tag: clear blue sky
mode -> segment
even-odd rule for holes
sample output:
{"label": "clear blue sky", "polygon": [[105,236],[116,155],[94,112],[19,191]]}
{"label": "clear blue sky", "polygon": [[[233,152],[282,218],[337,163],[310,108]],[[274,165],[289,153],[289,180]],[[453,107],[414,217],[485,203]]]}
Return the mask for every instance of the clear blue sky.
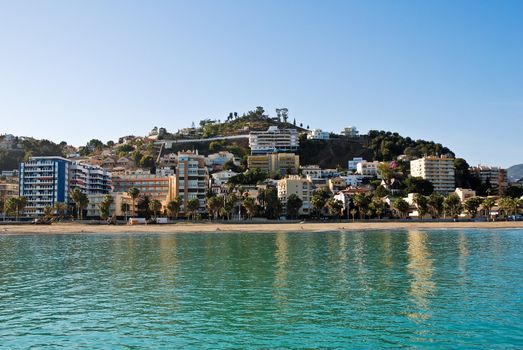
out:
{"label": "clear blue sky", "polygon": [[523,1],[249,1],[22,1],[0,0],[0,132],[44,138],[80,146],[93,137],[105,141],[129,134],[145,135],[153,126],[163,126],[172,131],[207,117],[223,119],[230,111],[243,112],[260,105],[273,114],[276,107],[288,107],[291,118],[315,128],[338,132],[343,126],[354,125],[364,132],[373,129],[396,131],[402,135],[438,141],[449,147],[471,164],[483,163],[506,166],[523,162],[522,142],[523,130]]}

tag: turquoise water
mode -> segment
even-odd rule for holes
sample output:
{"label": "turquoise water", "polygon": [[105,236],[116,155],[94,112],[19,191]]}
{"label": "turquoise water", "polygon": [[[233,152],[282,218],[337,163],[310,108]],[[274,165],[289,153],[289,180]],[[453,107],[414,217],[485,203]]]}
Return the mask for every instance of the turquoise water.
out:
{"label": "turquoise water", "polygon": [[79,349],[266,348],[428,348],[515,348],[523,346],[523,230],[424,231],[243,234],[238,233],[118,235],[0,235],[0,349]]}

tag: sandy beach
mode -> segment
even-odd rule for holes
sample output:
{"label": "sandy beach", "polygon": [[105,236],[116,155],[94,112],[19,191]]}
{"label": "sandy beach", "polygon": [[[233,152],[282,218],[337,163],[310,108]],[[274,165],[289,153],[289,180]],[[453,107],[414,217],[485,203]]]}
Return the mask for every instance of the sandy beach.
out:
{"label": "sandy beach", "polygon": [[22,225],[0,225],[0,234],[58,234],[97,233],[101,234],[108,233],[188,233],[211,232],[315,232],[338,231],[378,230],[443,229],[447,228],[454,229],[469,229],[473,228],[484,229],[496,229],[523,228],[523,221],[515,222],[504,222],[367,222],[317,223],[253,223],[249,224],[241,223],[197,223],[179,222],[175,224],[153,225],[138,225],[134,226],[122,225],[96,225],[73,223],[57,223],[50,225],[34,225],[30,224]]}

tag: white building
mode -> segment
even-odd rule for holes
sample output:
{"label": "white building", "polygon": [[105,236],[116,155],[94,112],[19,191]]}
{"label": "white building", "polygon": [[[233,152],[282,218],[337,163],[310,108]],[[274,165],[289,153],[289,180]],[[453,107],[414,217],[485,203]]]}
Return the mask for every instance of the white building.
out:
{"label": "white building", "polygon": [[443,156],[439,157],[433,156],[429,156],[411,161],[410,164],[411,176],[418,177],[428,180],[433,184],[435,192],[442,194],[447,194],[455,190],[455,177],[454,160],[455,159]]}
{"label": "white building", "polygon": [[251,154],[263,154],[277,152],[289,152],[296,151],[299,147],[299,143],[298,134],[296,129],[280,129],[276,126],[270,126],[267,131],[252,131],[249,135],[249,146],[251,149]]}
{"label": "white building", "polygon": [[313,130],[307,134],[307,139],[314,140],[327,140],[330,138],[330,134],[329,132],[325,132],[320,129],[315,129]]}
{"label": "white building", "polygon": [[76,163],[62,157],[48,156],[42,156],[38,157],[32,157],[26,162],[20,163],[19,182],[19,195],[24,196],[27,200],[27,204],[25,212],[30,215],[43,215],[44,207],[51,207],[58,202],[68,204],[72,204],[69,195],[69,190],[76,187],[86,194],[106,194],[110,192],[111,186],[111,174],[101,167],[80,163]]}
{"label": "white building", "polygon": [[367,161],[360,157],[354,157],[353,159],[348,161],[348,165],[347,168],[349,171],[353,171],[357,170],[357,164],[362,162],[366,162]]}
{"label": "white building", "polygon": [[345,127],[341,132],[341,135],[349,137],[357,137],[359,136],[359,132],[356,127],[352,126],[347,126],[349,127]]}
{"label": "white building", "polygon": [[220,186],[224,185],[228,182],[230,178],[238,174],[238,173],[235,172],[231,170],[225,170],[223,171],[217,172],[212,174],[212,179],[214,184]]}
{"label": "white building", "polygon": [[357,163],[356,172],[356,173],[363,176],[364,177],[368,178],[377,177],[379,178],[378,169],[378,165],[381,163],[378,161],[369,162],[365,161],[364,161]]}

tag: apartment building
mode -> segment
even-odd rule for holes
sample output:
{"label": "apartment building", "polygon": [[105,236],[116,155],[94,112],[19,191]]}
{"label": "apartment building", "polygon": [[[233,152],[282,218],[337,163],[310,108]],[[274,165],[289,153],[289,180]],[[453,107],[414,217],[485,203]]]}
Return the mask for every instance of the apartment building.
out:
{"label": "apartment building", "polygon": [[70,171],[71,162],[65,158],[52,156],[46,157],[32,157],[26,162],[20,163],[19,180],[19,195],[27,198],[27,204],[25,209],[25,213],[32,216],[42,215],[45,207],[52,206],[58,202],[69,203],[68,197],[70,182]]}
{"label": "apartment building", "polygon": [[454,159],[444,156],[439,157],[433,156],[429,156],[413,160],[410,163],[411,176],[416,177],[420,177],[429,181],[433,184],[435,192],[442,194],[447,194],[454,191],[455,187],[455,178]]}
{"label": "apartment building", "polygon": [[[128,193],[124,192],[114,192],[110,194],[114,200],[109,209],[109,216],[114,216],[121,217],[130,216],[132,213],[132,199]],[[88,196],[89,202],[87,208],[86,207],[87,213],[86,217],[91,218],[96,218],[100,217],[100,213],[99,206],[103,201],[106,195],[107,194],[92,194]],[[129,205],[129,211],[126,213],[122,208],[122,204],[125,203]]]}
{"label": "apartment building", "polygon": [[96,194],[108,194],[111,190],[111,173],[101,167],[83,163],[73,162],[65,158],[53,156],[41,156],[37,157],[31,157],[29,161],[21,163],[19,174],[19,195],[27,198],[28,203],[26,207],[25,212],[30,215],[42,215],[45,207],[52,206],[57,202],[62,202],[68,204],[72,204],[69,195],[69,191],[74,188],[78,188],[87,195]]}
{"label": "apartment building", "polygon": [[267,131],[252,131],[249,135],[249,145],[252,155],[279,152],[290,152],[298,150],[299,144],[298,133],[296,129],[280,129],[276,126],[270,126]]}
{"label": "apartment building", "polygon": [[170,195],[171,199],[178,195],[182,200],[181,212],[185,212],[189,200],[196,198],[200,201],[200,211],[205,211],[205,202],[206,196],[209,186],[209,175],[208,170],[205,164],[205,157],[193,152],[188,151],[184,152],[178,152],[178,162],[176,168],[176,173],[172,187],[173,191]]}
{"label": "apartment building", "polygon": [[147,173],[145,172],[136,172],[138,173],[133,173],[114,176],[112,180],[113,188],[113,192],[122,192],[127,193],[130,188],[134,187],[138,189],[140,193],[149,196],[151,200],[159,200],[164,206],[168,200],[168,194],[172,191],[171,187],[173,184],[174,176],[165,176]]}
{"label": "apartment building", "polygon": [[9,198],[18,196],[19,192],[19,189],[18,176],[16,177],[0,177],[0,201],[5,202],[5,200]]}
{"label": "apartment building", "polygon": [[299,214],[304,215],[308,215],[311,211],[311,199],[313,195],[314,191],[314,187],[313,183],[309,180],[296,175],[292,175],[278,181],[277,186],[278,197],[282,204],[283,212],[286,213],[286,208],[287,200],[291,194],[295,194],[301,199],[303,203],[300,209]]}
{"label": "apartment building", "polygon": [[508,184],[507,173],[506,169],[503,168],[484,165],[479,165],[470,168],[470,172],[475,175],[479,177],[482,183],[486,183],[489,182],[496,193],[496,194],[503,195],[507,188]]}
{"label": "apartment building", "polygon": [[356,168],[356,173],[364,177],[368,178],[377,177],[379,178],[378,169],[378,165],[381,163],[378,161],[369,162],[365,161],[362,161],[357,163]]}
{"label": "apartment building", "polygon": [[80,190],[88,195],[95,194],[108,194],[111,190],[111,173],[107,170],[99,166],[95,166],[88,164],[71,162],[69,168],[70,175],[69,180],[71,189],[75,188],[79,188]]}
{"label": "apartment building", "polygon": [[297,174],[299,167],[299,156],[292,153],[270,153],[262,155],[252,155],[248,157],[248,169],[258,169],[269,174],[275,172],[283,175],[290,174]]}

